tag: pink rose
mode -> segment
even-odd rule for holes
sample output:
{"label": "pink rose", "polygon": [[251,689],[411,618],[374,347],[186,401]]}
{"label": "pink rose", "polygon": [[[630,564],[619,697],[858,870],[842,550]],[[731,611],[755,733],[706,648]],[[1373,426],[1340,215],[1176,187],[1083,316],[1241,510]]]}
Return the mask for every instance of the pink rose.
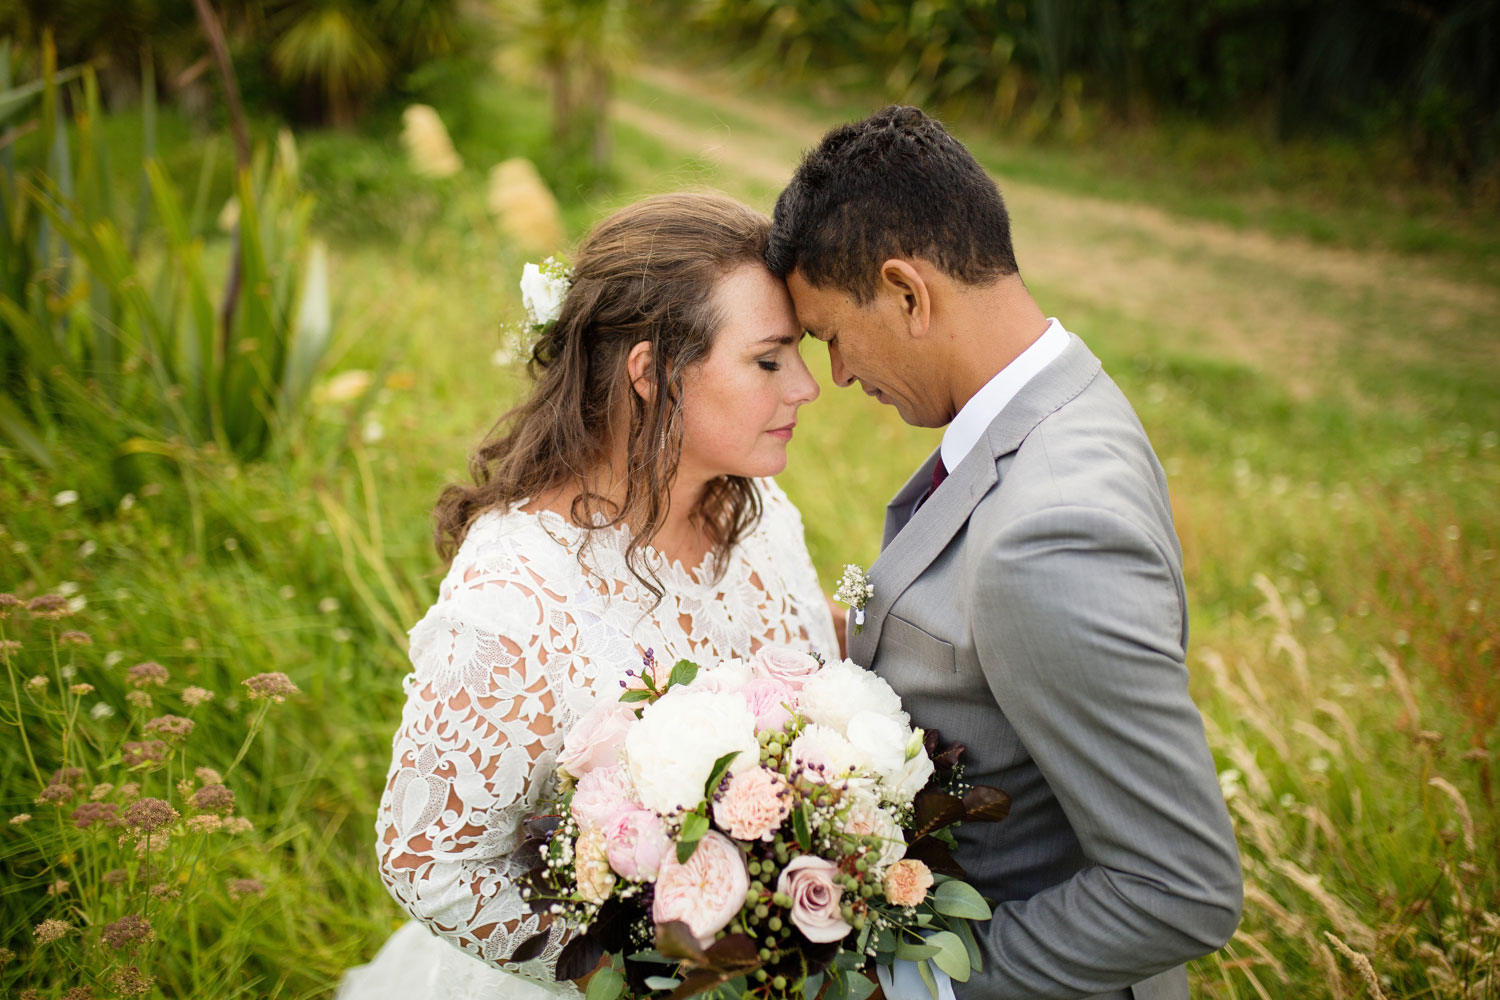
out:
{"label": "pink rose", "polygon": [[765,645],[755,655],[753,666],[757,675],[780,681],[794,690],[800,690],[804,682],[821,670],[819,662],[811,655],[787,646]]}
{"label": "pink rose", "polygon": [[842,918],[840,901],[843,889],[833,881],[839,870],[835,863],[810,855],[801,855],[790,862],[778,878],[777,891],[791,896],[793,903],[789,918],[808,940],[817,943],[835,942],[846,936],[853,928]]}
{"label": "pink rose", "polygon": [[791,797],[785,780],[778,774],[761,765],[733,775],[722,793],[713,803],[713,818],[720,828],[737,840],[772,840],[775,833],[791,810]]}
{"label": "pink rose", "polygon": [[663,830],[660,818],[647,810],[626,808],[617,814],[604,830],[609,863],[616,873],[630,880],[651,880],[658,876],[662,859],[674,846]]}
{"label": "pink rose", "polygon": [[756,719],[757,731],[765,730],[782,731],[793,716],[790,709],[796,708],[796,692],[784,682],[770,677],[761,676],[752,680],[739,691]]}
{"label": "pink rose", "polygon": [[573,795],[571,809],[574,818],[583,829],[601,829],[610,824],[622,810],[641,807],[633,801],[628,773],[623,764],[593,769],[580,779]]}
{"label": "pink rose", "polygon": [[687,864],[677,862],[675,851],[669,851],[663,859],[656,883],[652,918],[657,925],[678,919],[687,925],[703,947],[710,945],[718,931],[725,927],[744,905],[749,886],[749,878],[741,852],[731,840],[716,831],[710,831],[703,837]]}
{"label": "pink rose", "polygon": [[562,749],[557,762],[560,768],[576,778],[581,778],[593,769],[618,763],[628,729],[637,721],[632,706],[617,702],[598,704],[578,720],[565,736]]}
{"label": "pink rose", "polygon": [[925,898],[928,891],[934,883],[933,875],[926,864],[917,859],[904,859],[894,863],[887,871],[883,883],[884,895],[893,905],[906,907],[919,905]]}

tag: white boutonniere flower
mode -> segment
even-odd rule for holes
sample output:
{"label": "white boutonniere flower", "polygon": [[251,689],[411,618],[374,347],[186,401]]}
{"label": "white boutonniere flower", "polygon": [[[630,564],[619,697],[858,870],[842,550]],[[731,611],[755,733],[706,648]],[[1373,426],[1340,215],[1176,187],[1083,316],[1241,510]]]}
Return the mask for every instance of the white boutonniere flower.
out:
{"label": "white boutonniere flower", "polygon": [[864,621],[864,610],[868,601],[874,595],[874,589],[862,567],[857,564],[846,564],[840,581],[833,595],[834,599],[849,606],[854,612],[855,632],[861,632]]}

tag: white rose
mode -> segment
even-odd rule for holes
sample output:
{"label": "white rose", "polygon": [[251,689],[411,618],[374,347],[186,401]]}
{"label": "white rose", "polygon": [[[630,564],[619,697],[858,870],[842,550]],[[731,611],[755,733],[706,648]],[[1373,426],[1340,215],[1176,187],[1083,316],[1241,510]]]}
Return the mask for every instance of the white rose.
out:
{"label": "white rose", "polygon": [[549,276],[537,264],[527,263],[524,267],[520,286],[524,305],[532,322],[536,324],[543,324],[556,320],[559,316],[563,300],[569,288],[569,283],[565,278]]}
{"label": "white rose", "polygon": [[861,713],[872,712],[885,716],[905,727],[909,725],[909,716],[902,710],[900,699],[883,679],[848,660],[831,663],[805,682],[801,690],[800,711],[809,721],[832,727],[841,734],[847,734],[849,721]]}
{"label": "white rose", "polygon": [[892,782],[906,761],[906,743],[910,736],[909,729],[890,717],[873,711],[864,711],[852,716],[847,725],[846,738],[865,761],[866,769]]}
{"label": "white rose", "polygon": [[858,791],[845,798],[849,805],[839,822],[843,831],[854,836],[874,836],[881,839],[881,847],[873,862],[877,870],[882,870],[902,858],[905,852],[905,836],[899,824],[891,813],[881,806],[877,798],[868,792]]}
{"label": "white rose", "polygon": [[640,801],[647,808],[664,815],[695,808],[704,798],[704,786],[718,757],[740,750],[731,770],[758,765],[760,756],[753,715],[739,694],[684,689],[674,690],[644,709],[641,719],[627,734],[625,744],[626,762]]}
{"label": "white rose", "polygon": [[885,780],[885,790],[891,801],[902,804],[910,803],[918,792],[924,788],[934,772],[935,768],[930,758],[924,750],[905,763],[899,771]]}
{"label": "white rose", "polygon": [[862,767],[863,761],[858,751],[837,731],[829,727],[810,723],[791,744],[787,751],[790,759],[808,769],[808,777],[820,782],[845,777]]}

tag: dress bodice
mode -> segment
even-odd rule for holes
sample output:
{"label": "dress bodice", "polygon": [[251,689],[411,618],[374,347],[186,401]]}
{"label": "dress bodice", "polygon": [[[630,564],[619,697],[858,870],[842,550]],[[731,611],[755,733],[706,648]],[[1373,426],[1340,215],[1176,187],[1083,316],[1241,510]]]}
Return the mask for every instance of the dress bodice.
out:
{"label": "dress bodice", "polygon": [[626,560],[626,528],[582,529],[555,512],[491,511],[474,521],[441,585],[438,600],[410,633],[411,672],[404,681],[406,700],[376,826],[382,880],[399,903],[431,930],[475,958],[548,985],[562,937],[555,932],[543,956],[518,967],[503,961],[541,926],[516,890],[510,855],[519,842],[521,822],[550,790],[564,733],[601,696],[611,695],[648,650],[667,664],[686,657],[702,664],[748,655],[764,643],[790,643],[836,659],[838,651],[831,618],[806,550],[800,514],[773,481],[758,482],[763,514],[754,529],[731,551],[720,574],[710,560],[692,572],[644,549],[664,593],[659,601],[629,570]]}

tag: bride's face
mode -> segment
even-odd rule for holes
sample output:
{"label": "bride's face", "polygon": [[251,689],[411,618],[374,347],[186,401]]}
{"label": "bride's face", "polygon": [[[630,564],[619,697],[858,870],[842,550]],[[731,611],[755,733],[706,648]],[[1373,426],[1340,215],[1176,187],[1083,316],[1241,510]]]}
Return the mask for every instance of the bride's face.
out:
{"label": "bride's face", "polygon": [[817,397],[820,389],[798,351],[802,335],[785,284],[760,265],[745,265],[729,273],[716,286],[713,297],[723,320],[707,358],[684,372],[682,413],[684,423],[679,478],[706,481],[724,475],[764,478],[783,471],[799,408]]}

